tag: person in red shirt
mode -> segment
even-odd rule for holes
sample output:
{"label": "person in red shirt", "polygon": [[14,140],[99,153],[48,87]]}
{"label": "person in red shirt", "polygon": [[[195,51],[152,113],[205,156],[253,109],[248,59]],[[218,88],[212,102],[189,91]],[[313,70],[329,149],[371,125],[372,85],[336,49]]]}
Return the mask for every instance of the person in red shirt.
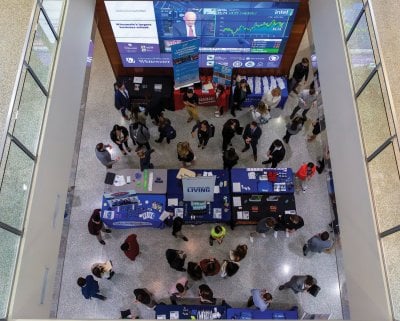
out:
{"label": "person in red shirt", "polygon": [[315,174],[316,170],[316,166],[311,162],[307,163],[304,163],[298,170],[295,175],[299,182],[303,192],[304,194],[307,188],[306,182],[311,179],[311,177]]}
{"label": "person in red shirt", "polygon": [[129,235],[121,246],[121,249],[130,260],[134,261],[137,256],[140,252],[139,249],[139,245],[137,241],[137,236],[136,234],[132,234],[130,235]]}
{"label": "person in red shirt", "polygon": [[217,109],[215,113],[216,117],[218,117],[222,116],[224,111],[226,108],[226,94],[224,86],[222,84],[218,84],[216,88],[216,101]]}

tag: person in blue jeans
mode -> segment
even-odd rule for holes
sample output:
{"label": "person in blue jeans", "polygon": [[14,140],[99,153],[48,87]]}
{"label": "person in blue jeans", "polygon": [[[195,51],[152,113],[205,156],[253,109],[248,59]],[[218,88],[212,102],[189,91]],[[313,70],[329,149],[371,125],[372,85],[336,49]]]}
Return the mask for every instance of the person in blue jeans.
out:
{"label": "person in blue jeans", "polygon": [[92,275],[89,275],[85,277],[87,278],[80,277],[77,281],[78,286],[81,287],[81,291],[83,296],[87,299],[96,298],[102,300],[106,300],[106,297],[99,293],[100,291],[98,282],[94,279]]}
{"label": "person in blue jeans", "polygon": [[247,303],[247,307],[250,307],[254,305],[261,311],[264,311],[268,309],[268,307],[272,300],[272,295],[265,289],[252,289],[250,298],[249,298]]}

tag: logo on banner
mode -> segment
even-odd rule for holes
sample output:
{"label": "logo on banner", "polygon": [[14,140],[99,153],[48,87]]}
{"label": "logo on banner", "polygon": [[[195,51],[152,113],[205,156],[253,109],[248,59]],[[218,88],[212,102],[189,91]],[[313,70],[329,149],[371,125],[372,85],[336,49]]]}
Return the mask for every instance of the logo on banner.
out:
{"label": "logo on banner", "polygon": [[192,193],[196,192],[199,193],[210,193],[211,190],[210,187],[187,187],[187,192]]}
{"label": "logo on banner", "polygon": [[139,217],[143,219],[144,220],[148,219],[153,220],[154,218],[154,213],[149,211],[139,214]]}
{"label": "logo on banner", "polygon": [[277,55],[270,55],[268,59],[270,59],[268,60],[274,62],[279,60],[281,58]]}
{"label": "logo on banner", "polygon": [[135,59],[131,57],[127,57],[126,60],[127,62],[131,64],[135,63]]}

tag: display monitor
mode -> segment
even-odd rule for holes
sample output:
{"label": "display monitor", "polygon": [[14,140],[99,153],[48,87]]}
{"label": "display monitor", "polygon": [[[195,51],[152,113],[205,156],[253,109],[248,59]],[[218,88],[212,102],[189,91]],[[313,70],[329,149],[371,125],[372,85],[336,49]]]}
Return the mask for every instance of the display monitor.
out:
{"label": "display monitor", "polygon": [[171,46],[195,37],[200,38],[200,67],[213,67],[215,63],[236,68],[278,68],[294,21],[299,2],[275,2],[241,1],[104,1],[124,67],[172,67]]}

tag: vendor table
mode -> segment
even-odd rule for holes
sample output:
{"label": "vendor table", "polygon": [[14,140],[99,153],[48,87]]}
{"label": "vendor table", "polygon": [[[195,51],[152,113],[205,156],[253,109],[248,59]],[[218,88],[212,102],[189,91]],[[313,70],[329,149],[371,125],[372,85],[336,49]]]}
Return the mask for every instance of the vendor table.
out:
{"label": "vendor table", "polygon": [[232,227],[236,224],[255,224],[260,220],[266,217],[272,216],[276,217],[281,214],[296,214],[296,208],[294,194],[294,178],[293,171],[289,168],[235,168],[231,170],[232,198]]}
{"label": "vendor table", "polygon": [[283,319],[287,319],[298,320],[298,310],[296,306],[290,310],[270,310],[262,311],[254,309],[235,308],[231,308],[227,309],[227,319],[271,319],[276,320]]}
{"label": "vendor table", "polygon": [[[209,90],[204,91],[201,89],[194,89],[194,92],[198,95],[199,99],[199,106],[216,106],[216,99],[215,92],[214,88]],[[174,93],[174,98],[175,110],[179,110],[184,108],[183,97],[184,94],[179,90],[175,90]],[[229,108],[229,104],[230,90],[228,87],[225,91],[226,93],[226,105],[225,103],[226,108]]]}
{"label": "vendor table", "polygon": [[156,319],[194,319],[201,320],[222,319],[226,319],[226,306],[204,305],[157,305],[155,309]]}
{"label": "vendor table", "polygon": [[[166,202],[167,176],[167,170],[163,169],[146,170],[142,172],[136,169],[126,169],[115,171],[116,177],[114,181],[114,185],[106,185],[103,197],[102,210],[102,220],[108,227],[120,229],[136,227],[151,227],[164,228],[164,222],[159,218],[164,211]],[[128,177],[130,177],[131,182],[127,185]],[[115,186],[115,184],[120,185],[122,186]]]}
{"label": "vendor table", "polygon": [[193,170],[197,175],[202,175],[204,172],[211,173],[216,176],[216,184],[214,190],[214,202],[187,202],[183,201],[183,196],[182,181],[176,178],[178,170],[174,169],[169,169],[167,177],[167,203],[166,207],[167,211],[173,212],[175,216],[179,216],[183,218],[185,222],[189,222],[191,224],[196,224],[218,222],[230,222],[231,218],[230,206],[229,181],[229,172],[226,170],[203,170],[199,169]]}
{"label": "vendor table", "polygon": [[[238,76],[242,79],[247,79],[249,85],[251,90],[251,94],[247,95],[246,100],[243,102],[242,107],[256,106],[266,92],[270,91],[270,87],[274,88],[278,86],[281,88],[281,100],[278,106],[282,109],[288,97],[287,82],[286,78],[282,77],[267,76],[261,77],[254,77]],[[233,87],[232,92],[235,91]],[[259,86],[255,84],[261,85]]]}

